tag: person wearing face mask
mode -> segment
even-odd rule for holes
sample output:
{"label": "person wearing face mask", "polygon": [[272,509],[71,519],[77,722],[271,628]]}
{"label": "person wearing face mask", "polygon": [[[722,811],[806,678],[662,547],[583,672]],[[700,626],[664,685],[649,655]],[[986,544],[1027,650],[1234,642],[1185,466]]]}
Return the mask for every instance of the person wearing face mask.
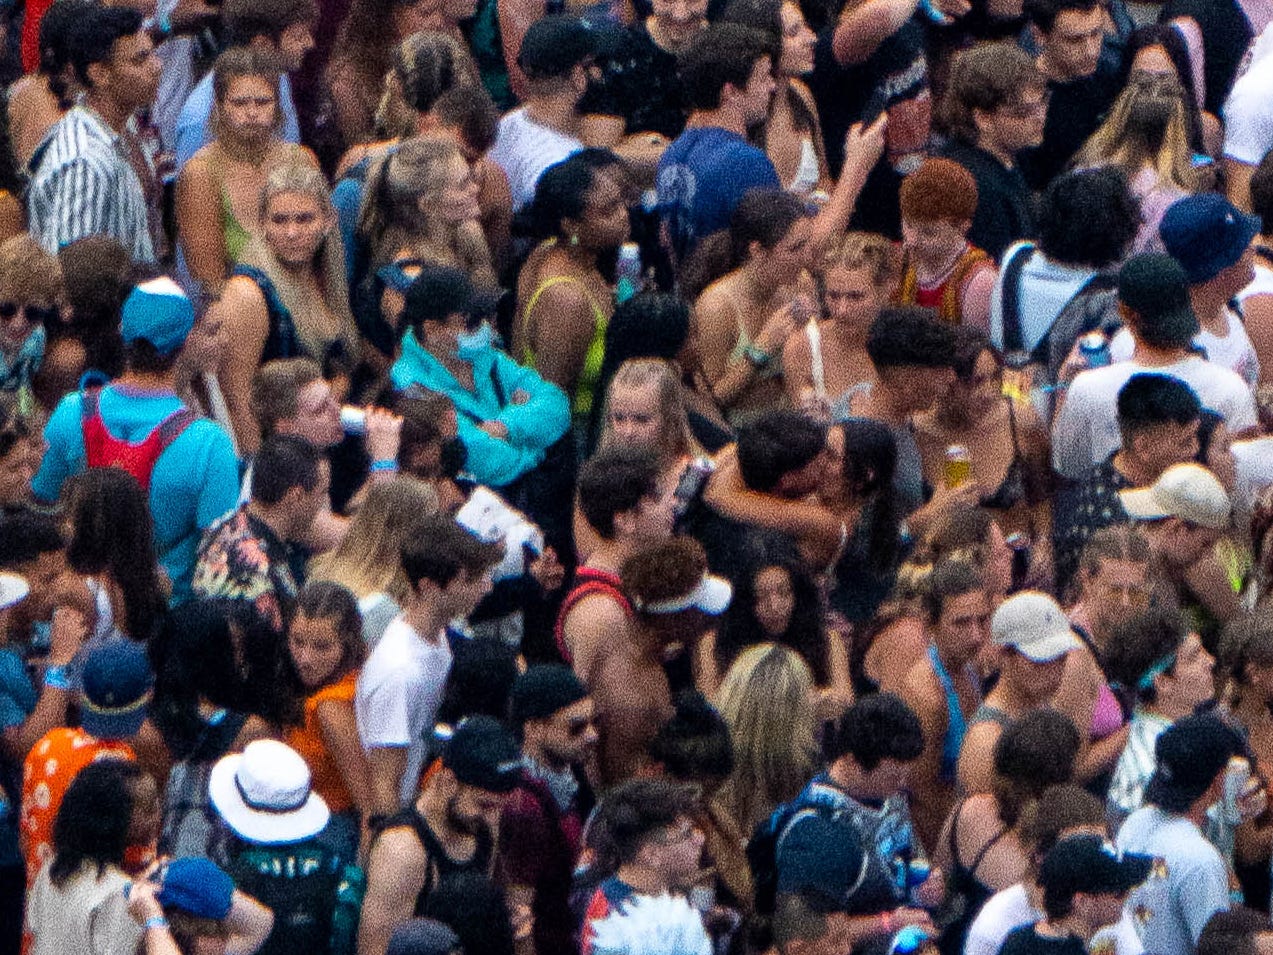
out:
{"label": "person wearing face mask", "polygon": [[570,408],[564,391],[493,347],[491,326],[483,320],[471,281],[464,272],[453,267],[425,267],[406,293],[403,318],[408,329],[402,339],[400,356],[391,369],[393,386],[402,391],[414,385],[445,395],[456,407],[459,437],[467,450],[467,470],[476,482],[498,489],[507,487],[544,462],[547,450],[565,434],[570,424]]}

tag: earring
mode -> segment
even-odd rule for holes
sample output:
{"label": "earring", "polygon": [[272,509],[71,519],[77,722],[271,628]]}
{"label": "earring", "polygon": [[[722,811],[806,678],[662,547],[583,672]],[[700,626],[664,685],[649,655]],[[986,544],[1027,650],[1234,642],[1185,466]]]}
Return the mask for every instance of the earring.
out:
{"label": "earring", "polygon": [[572,233],[569,242],[570,246],[575,247],[579,246],[579,238],[577,234]]}

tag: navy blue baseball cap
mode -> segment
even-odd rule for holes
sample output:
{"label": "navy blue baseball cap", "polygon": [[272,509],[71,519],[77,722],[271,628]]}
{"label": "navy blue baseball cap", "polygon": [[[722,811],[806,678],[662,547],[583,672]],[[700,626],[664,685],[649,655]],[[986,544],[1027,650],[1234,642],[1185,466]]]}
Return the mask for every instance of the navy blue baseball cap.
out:
{"label": "navy blue baseball cap", "polygon": [[1185,197],[1171,205],[1163,216],[1159,228],[1159,235],[1167,252],[1181,264],[1191,285],[1206,283],[1227,268],[1238,262],[1254,236],[1260,232],[1260,220],[1239,210],[1220,194],[1207,193]]}

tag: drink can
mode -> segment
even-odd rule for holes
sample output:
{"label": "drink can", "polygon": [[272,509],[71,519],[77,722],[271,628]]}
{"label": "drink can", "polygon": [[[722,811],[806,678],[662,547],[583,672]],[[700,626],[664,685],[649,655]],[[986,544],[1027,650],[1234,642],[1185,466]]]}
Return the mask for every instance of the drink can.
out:
{"label": "drink can", "polygon": [[1109,365],[1111,360],[1108,340],[1101,332],[1091,332],[1082,336],[1079,341],[1080,352],[1086,361],[1089,368],[1097,368]]}
{"label": "drink can", "polygon": [[957,488],[971,480],[971,459],[968,449],[961,445],[952,445],[946,448],[944,467],[944,478],[947,488]]}
{"label": "drink can", "polygon": [[340,411],[340,420],[342,428],[347,435],[362,435],[366,433],[366,413],[364,409],[353,406],[343,406]]}

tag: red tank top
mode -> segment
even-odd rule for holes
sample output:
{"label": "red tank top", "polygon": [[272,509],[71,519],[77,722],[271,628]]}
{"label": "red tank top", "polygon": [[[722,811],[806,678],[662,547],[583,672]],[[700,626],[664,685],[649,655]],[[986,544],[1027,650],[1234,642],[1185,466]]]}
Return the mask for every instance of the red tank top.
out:
{"label": "red tank top", "polygon": [[554,628],[555,642],[564,662],[569,665],[573,665],[573,660],[564,638],[564,621],[575,605],[585,598],[594,595],[606,595],[620,605],[626,615],[631,616],[633,612],[632,605],[621,589],[621,581],[618,575],[607,571],[585,567],[579,567],[576,572],[574,585],[563,600]]}

